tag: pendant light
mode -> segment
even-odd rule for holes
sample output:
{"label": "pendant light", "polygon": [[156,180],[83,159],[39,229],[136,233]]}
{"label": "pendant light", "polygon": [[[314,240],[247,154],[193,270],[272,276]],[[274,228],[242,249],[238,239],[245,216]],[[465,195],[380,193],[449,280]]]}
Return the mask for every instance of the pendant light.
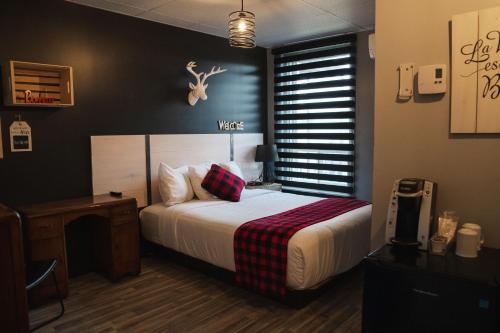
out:
{"label": "pendant light", "polygon": [[241,2],[241,10],[233,12],[229,14],[229,42],[231,47],[246,48],[253,48],[256,46],[255,39],[255,15],[251,12],[243,10],[243,0]]}

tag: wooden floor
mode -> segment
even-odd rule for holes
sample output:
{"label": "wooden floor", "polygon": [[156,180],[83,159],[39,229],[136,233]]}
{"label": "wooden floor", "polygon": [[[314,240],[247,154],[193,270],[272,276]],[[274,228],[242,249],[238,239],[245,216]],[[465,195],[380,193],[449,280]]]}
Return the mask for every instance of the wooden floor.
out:
{"label": "wooden floor", "polygon": [[[124,278],[121,282],[114,284],[97,274],[93,273],[70,280],[70,295],[65,301],[66,313],[62,318],[36,332],[245,332],[361,332],[361,311],[362,277],[359,269],[345,274],[323,295],[302,309],[294,309],[184,267],[162,258],[144,258],[141,276]],[[57,303],[30,311],[32,325],[58,312]]]}

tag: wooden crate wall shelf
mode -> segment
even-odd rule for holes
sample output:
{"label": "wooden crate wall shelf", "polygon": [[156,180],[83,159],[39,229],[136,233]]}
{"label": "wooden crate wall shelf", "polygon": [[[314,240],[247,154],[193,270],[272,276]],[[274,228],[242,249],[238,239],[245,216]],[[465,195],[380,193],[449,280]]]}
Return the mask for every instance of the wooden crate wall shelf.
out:
{"label": "wooden crate wall shelf", "polygon": [[[74,105],[73,79],[73,72],[72,67],[16,61],[10,61],[3,66],[3,72],[4,104],[8,106],[58,107],[68,107]],[[31,91],[31,98],[27,97],[27,91]]]}

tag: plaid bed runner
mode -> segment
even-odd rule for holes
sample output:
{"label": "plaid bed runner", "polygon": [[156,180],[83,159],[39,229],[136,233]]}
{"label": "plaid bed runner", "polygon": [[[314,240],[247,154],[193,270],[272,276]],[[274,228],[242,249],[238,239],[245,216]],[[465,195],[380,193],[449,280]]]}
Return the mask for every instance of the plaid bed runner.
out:
{"label": "plaid bed runner", "polygon": [[288,242],[295,233],[303,228],[333,218],[371,203],[354,199],[336,198],[330,198],[277,214],[248,222],[240,226],[236,231],[234,237],[234,250],[236,273],[236,284],[252,289],[264,295],[284,297],[286,292],[287,256]]}

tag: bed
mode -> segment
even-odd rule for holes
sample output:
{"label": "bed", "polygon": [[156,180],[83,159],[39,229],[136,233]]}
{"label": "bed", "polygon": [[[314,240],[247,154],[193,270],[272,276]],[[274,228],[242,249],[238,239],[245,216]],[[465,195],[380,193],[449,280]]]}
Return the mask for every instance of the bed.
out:
{"label": "bed", "polygon": [[[94,194],[106,193],[111,190],[122,192],[137,199],[139,207],[145,207],[140,214],[142,233],[145,239],[162,247],[231,272],[236,271],[233,246],[235,232],[240,225],[256,219],[276,214],[321,200],[319,198],[259,189],[244,189],[240,201],[235,203],[219,200],[193,200],[169,207],[163,205],[158,188],[158,169],[161,162],[177,167],[211,161],[235,161],[241,168],[246,180],[253,180],[261,173],[262,163],[255,163],[255,147],[263,142],[263,133],[246,133],[242,134],[184,134],[117,136],[92,136],[92,155],[93,189]],[[370,234],[371,204],[305,228],[293,235],[288,244],[286,278],[287,288],[294,291],[315,290],[333,277],[347,271],[359,263],[369,250]]]}
{"label": "bed", "polygon": [[[241,201],[236,203],[219,200],[202,201],[195,200],[169,207],[159,203],[147,207],[141,211],[140,216],[143,236],[151,242],[201,260],[230,271],[235,271],[233,243],[235,230],[243,223],[259,218],[275,214],[320,200],[320,198],[256,189],[243,191]],[[287,287],[293,290],[302,290],[315,288],[333,277],[350,269],[359,263],[369,251],[371,204],[334,218],[305,228],[296,233],[289,242],[287,264]]]}

